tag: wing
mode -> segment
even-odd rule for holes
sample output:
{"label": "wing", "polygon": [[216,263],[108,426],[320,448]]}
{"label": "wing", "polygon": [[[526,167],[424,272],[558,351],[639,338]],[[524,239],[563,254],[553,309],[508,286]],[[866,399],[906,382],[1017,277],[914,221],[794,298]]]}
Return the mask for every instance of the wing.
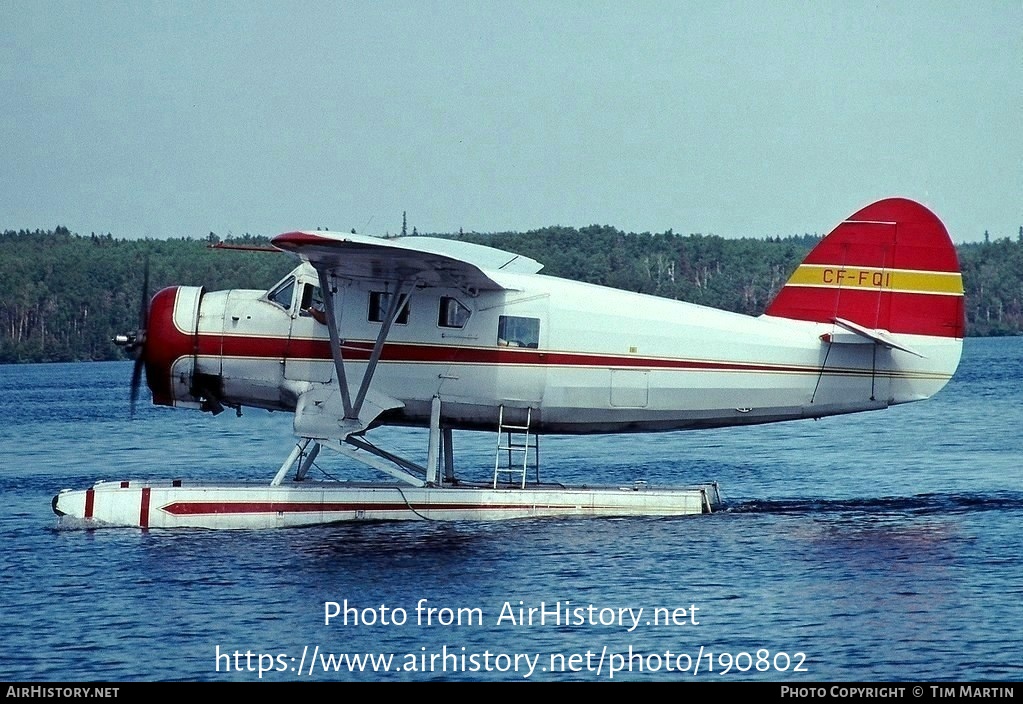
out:
{"label": "wing", "polygon": [[[389,330],[400,310],[401,302],[418,285],[455,287],[467,290],[501,290],[506,289],[486,272],[537,273],[543,266],[532,259],[494,248],[457,241],[423,237],[385,239],[318,231],[283,233],[272,240],[273,246],[297,255],[316,269],[319,276],[336,375],[339,382],[335,388],[311,388],[303,394],[296,409],[295,432],[301,437],[346,439],[367,429],[383,411],[403,406],[401,401],[372,391],[371,384]],[[353,399],[342,353],[334,300],[328,280],[332,275],[349,280],[381,280],[395,284],[395,291],[357,391]]]}
{"label": "wing", "polygon": [[342,278],[399,281],[415,280],[426,285],[451,286],[481,290],[499,290],[505,288],[486,274],[487,270],[534,274],[544,266],[528,257],[490,247],[452,240],[426,237],[410,237],[387,239],[349,234],[315,231],[283,233],[272,240],[274,246],[297,255],[320,271],[331,271]]}

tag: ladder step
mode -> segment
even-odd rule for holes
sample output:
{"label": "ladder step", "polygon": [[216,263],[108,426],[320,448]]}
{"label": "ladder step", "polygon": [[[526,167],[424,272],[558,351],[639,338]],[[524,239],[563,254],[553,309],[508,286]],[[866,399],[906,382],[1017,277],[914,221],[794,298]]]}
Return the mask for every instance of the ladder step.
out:
{"label": "ladder step", "polygon": [[[495,461],[494,483],[495,489],[500,475],[507,475],[509,482],[519,483],[524,489],[529,468],[529,454],[531,450],[538,453],[538,441],[535,436],[531,437],[530,428],[532,420],[532,408],[526,408],[525,424],[505,424],[504,419],[504,407],[501,406],[498,422],[497,454]],[[516,466],[512,466],[512,452],[523,453],[522,462],[515,461]],[[506,460],[507,466],[501,466],[501,452],[508,452]],[[534,466],[538,472],[538,456],[534,460]],[[502,442],[502,433],[506,439]]]}

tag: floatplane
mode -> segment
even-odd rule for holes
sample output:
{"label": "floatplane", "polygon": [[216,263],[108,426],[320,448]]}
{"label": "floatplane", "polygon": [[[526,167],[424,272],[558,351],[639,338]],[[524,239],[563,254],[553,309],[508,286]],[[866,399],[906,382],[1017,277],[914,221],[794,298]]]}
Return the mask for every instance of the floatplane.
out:
{"label": "floatplane", "polygon": [[[944,225],[929,209],[911,200],[891,197],[864,207],[842,222],[810,252],[758,318],[544,275],[541,263],[520,255],[471,243],[424,237],[381,238],[319,231],[288,232],[272,239],[273,246],[299,258],[297,267],[269,290],[206,291],[200,287],[172,286],[144,299],[138,329],[117,339],[136,356],[131,395],[134,404],[143,371],[155,404],[211,412],[248,407],[294,412],[295,445],[269,483],[221,484],[129,480],[99,483],[86,490],[64,490],[52,499],[55,513],[108,524],[147,527],[260,528],[355,520],[494,519],[558,516],[682,515],[712,512],[722,503],[717,484],[661,488],[646,485],[569,487],[540,482],[537,439],[544,434],[633,433],[749,425],[875,410],[928,398],[944,387],[958,366],[964,333],[963,288],[956,252]],[[478,482],[464,481],[455,474],[452,433],[456,428],[497,432],[494,472]],[[378,482],[314,482],[307,474],[321,450],[332,451],[380,471],[388,478]],[[366,436],[385,425],[428,427],[427,460],[424,466],[374,444]]]}

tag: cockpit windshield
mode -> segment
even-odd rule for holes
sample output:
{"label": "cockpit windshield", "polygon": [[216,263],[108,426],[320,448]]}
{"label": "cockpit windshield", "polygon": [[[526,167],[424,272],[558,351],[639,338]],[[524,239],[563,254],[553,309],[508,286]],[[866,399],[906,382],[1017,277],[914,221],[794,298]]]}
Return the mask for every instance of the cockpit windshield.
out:
{"label": "cockpit windshield", "polygon": [[267,299],[271,302],[276,304],[287,310],[291,310],[292,301],[294,296],[295,284],[295,278],[290,276],[287,279],[279,284],[267,294]]}

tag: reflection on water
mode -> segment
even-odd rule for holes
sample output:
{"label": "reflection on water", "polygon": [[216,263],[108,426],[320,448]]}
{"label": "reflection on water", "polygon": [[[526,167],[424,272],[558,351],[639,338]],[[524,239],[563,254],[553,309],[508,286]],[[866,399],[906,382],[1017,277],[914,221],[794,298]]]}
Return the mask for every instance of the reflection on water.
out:
{"label": "reflection on water", "polygon": [[[54,492],[108,478],[270,479],[290,447],[290,415],[252,411],[239,419],[142,406],[132,422],[126,409],[131,363],[0,367],[6,433],[0,441],[0,485],[6,508],[0,566],[6,576],[1,671],[11,680],[257,679],[251,672],[216,672],[215,649],[300,654],[306,645],[333,652],[430,653],[444,646],[465,652],[560,654],[596,651],[754,652],[806,653],[808,672],[701,672],[696,679],[841,680],[1016,680],[1023,674],[1018,664],[1023,628],[1023,574],[1017,546],[1023,508],[1018,371],[1023,361],[1023,344],[1016,340],[968,340],[961,371],[943,392],[928,402],[862,415],[753,428],[635,436],[542,439],[544,479],[571,482],[675,484],[718,480],[728,507],[715,515],[678,518],[523,520],[504,523],[371,523],[273,531],[60,530],[49,503]],[[524,626],[496,622],[504,603],[527,608],[541,603],[640,609],[697,607],[699,625],[625,628],[597,624]],[[460,626],[324,625],[324,601],[405,610],[412,616],[421,599],[433,607],[479,609],[483,622]],[[493,436],[456,432],[458,472],[470,478],[493,467]],[[523,679],[515,672],[314,674],[313,679]],[[421,432],[381,428],[373,440],[414,457],[426,454]],[[538,670],[532,679],[607,679],[589,671],[557,674]],[[664,672],[620,673],[618,679],[686,679],[692,676]],[[321,458],[323,471],[349,477],[353,468],[336,458]],[[279,682],[298,679],[291,671],[264,675]]]}

